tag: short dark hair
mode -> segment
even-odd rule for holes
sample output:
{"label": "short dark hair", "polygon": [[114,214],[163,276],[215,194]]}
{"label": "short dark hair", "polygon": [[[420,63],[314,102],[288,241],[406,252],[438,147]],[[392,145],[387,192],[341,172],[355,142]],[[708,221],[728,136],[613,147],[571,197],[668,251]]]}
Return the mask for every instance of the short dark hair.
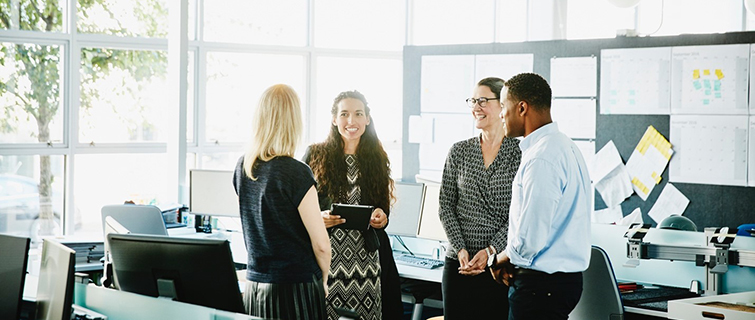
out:
{"label": "short dark hair", "polygon": [[495,77],[489,77],[481,80],[477,83],[477,86],[485,86],[489,88],[495,95],[496,98],[501,99],[500,94],[501,91],[505,83],[505,80]]}
{"label": "short dark hair", "polygon": [[514,76],[504,83],[508,90],[508,96],[514,100],[526,102],[537,110],[550,110],[552,93],[550,86],[544,78],[537,74],[533,73],[522,73]]}

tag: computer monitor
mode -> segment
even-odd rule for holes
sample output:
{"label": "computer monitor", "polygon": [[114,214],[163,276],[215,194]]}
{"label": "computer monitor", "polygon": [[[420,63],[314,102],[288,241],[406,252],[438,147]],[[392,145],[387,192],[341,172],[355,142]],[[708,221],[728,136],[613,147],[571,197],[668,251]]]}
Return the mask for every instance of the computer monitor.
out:
{"label": "computer monitor", "polygon": [[393,235],[408,236],[415,237],[419,230],[419,220],[421,213],[424,199],[425,187],[423,183],[394,182],[395,189],[394,193],[396,201],[390,212],[390,222],[386,228],[386,232]]}
{"label": "computer monitor", "polygon": [[70,320],[72,312],[75,260],[75,251],[55,241],[48,239],[44,239],[41,258],[41,265],[37,292],[36,305],[36,320]]}
{"label": "computer monitor", "polygon": [[233,171],[191,169],[190,172],[190,190],[189,209],[191,213],[199,215],[224,216],[239,217],[239,203],[237,194],[233,186]]}
{"label": "computer monitor", "polygon": [[101,209],[103,234],[105,233],[107,217],[112,217],[122,226],[132,233],[138,234],[161,235],[168,235],[167,229],[161,211],[158,207],[150,205],[140,205],[124,204],[122,205],[106,205]]}
{"label": "computer monitor", "polygon": [[440,207],[439,202],[440,184],[432,183],[426,183],[424,203],[420,220],[419,230],[417,234],[417,238],[423,238],[441,241],[448,241],[443,227],[439,217],[439,211]]}
{"label": "computer monitor", "polygon": [[165,297],[180,301],[232,312],[245,312],[228,240],[177,238],[129,234],[111,234],[107,236],[110,246],[115,281],[119,290],[155,297]]}
{"label": "computer monitor", "polygon": [[30,238],[0,234],[0,261],[0,284],[2,284],[2,290],[0,290],[0,319],[19,319],[20,315],[20,309],[26,275],[26,269],[28,258],[28,254],[30,243]]}

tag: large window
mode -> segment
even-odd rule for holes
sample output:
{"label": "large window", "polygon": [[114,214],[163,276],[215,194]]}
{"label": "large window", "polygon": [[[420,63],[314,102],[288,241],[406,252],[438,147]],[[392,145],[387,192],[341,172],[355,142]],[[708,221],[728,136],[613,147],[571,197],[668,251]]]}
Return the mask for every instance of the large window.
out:
{"label": "large window", "polygon": [[63,101],[62,78],[64,74],[61,62],[63,58],[62,46],[58,45],[25,44],[17,43],[3,42],[0,51],[0,60],[3,66],[0,70],[0,123],[0,143],[15,143],[50,142],[59,143],[63,142],[64,125],[63,120]]}
{"label": "large window", "polygon": [[166,114],[169,101],[165,93],[168,87],[166,82],[167,64],[166,51],[118,50],[102,48],[82,48],[81,53],[80,91],[81,95],[79,117],[79,142],[97,143],[158,141],[166,142],[162,132],[168,119]]}
{"label": "large window", "polygon": [[300,55],[244,53],[211,52],[207,54],[206,75],[206,92],[205,141],[215,144],[225,144],[229,142],[248,142],[251,131],[252,116],[259,98],[263,91],[272,85],[279,83],[291,85],[301,98],[306,98],[305,83],[305,68],[304,57]]}
{"label": "large window", "polygon": [[307,42],[308,16],[308,6],[307,1],[293,0],[212,0],[203,2],[204,24],[200,27],[203,31],[205,41],[228,43],[238,43],[272,45],[304,46]]}

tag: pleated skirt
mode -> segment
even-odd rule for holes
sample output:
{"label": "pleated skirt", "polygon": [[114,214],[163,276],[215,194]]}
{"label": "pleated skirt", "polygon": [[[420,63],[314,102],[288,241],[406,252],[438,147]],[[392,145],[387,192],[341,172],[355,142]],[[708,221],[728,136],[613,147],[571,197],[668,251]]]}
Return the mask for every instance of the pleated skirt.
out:
{"label": "pleated skirt", "polygon": [[246,309],[246,313],[252,316],[261,317],[267,319],[279,319],[286,320],[290,319],[313,320],[317,320],[326,319],[325,303],[326,301],[321,279],[315,279],[311,282],[287,284],[265,283],[251,281],[247,281],[244,296],[244,304]]}

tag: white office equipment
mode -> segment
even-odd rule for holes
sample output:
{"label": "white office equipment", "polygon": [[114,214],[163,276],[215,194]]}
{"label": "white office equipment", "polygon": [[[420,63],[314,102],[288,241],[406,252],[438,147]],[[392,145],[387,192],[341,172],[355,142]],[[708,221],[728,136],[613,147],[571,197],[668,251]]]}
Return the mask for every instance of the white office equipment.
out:
{"label": "white office equipment", "polygon": [[442,224],[439,217],[439,213],[440,207],[439,202],[440,184],[427,183],[425,191],[425,198],[421,215],[419,229],[416,237],[442,241],[448,241]]}
{"label": "white office equipment", "polygon": [[394,192],[396,201],[391,210],[390,215],[390,222],[385,230],[388,234],[404,236],[416,236],[419,230],[419,222],[424,200],[425,185],[421,183],[396,182]]}
{"label": "white office equipment", "polygon": [[233,171],[192,169],[190,172],[190,192],[189,209],[192,214],[218,216],[226,216],[239,217],[239,206],[238,197],[233,186]]}

